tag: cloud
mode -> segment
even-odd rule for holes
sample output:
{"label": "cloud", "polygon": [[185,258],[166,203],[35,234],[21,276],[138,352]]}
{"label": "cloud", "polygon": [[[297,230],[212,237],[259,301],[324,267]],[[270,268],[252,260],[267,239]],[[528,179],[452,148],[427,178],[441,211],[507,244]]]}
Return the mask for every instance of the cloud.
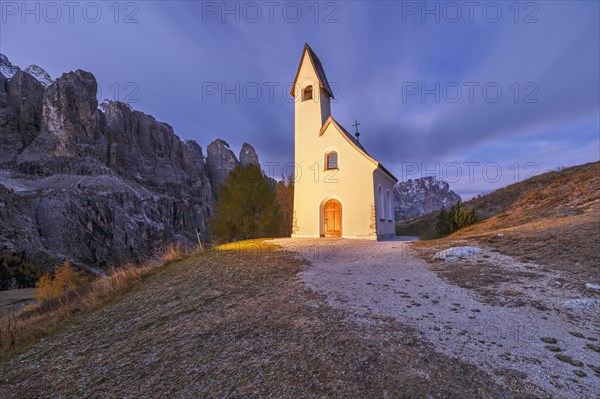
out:
{"label": "cloud", "polygon": [[[535,24],[523,24],[523,9],[517,24],[507,4],[500,22],[488,23],[478,13],[473,24],[464,18],[459,23],[435,22],[430,18],[423,24],[419,15],[403,23],[402,2],[335,2],[336,9],[319,2],[318,16],[308,3],[301,3],[303,14],[300,21],[292,24],[277,8],[270,23],[265,12],[258,22],[248,22],[245,14],[237,24],[230,15],[224,24],[220,15],[207,17],[203,12],[203,2],[139,2],[138,24],[115,23],[108,17],[94,25],[80,20],[73,23],[22,23],[17,18],[2,25],[1,48],[15,64],[23,66],[33,63],[43,66],[55,77],[67,70],[83,68],[94,72],[104,93],[113,94],[112,88],[133,81],[139,86],[138,102],[133,106],[171,124],[182,138],[197,140],[203,147],[219,136],[236,148],[246,141],[256,146],[260,159],[284,164],[293,160],[293,104],[287,101],[282,87],[293,80],[304,41],[309,42],[323,62],[328,77],[339,89],[332,113],[348,129],[357,118],[361,124],[361,140],[370,153],[399,175],[402,162],[445,162],[460,159],[516,161],[523,157],[522,149],[548,167],[594,160],[599,155],[592,150],[600,130],[599,4],[595,2],[540,2]],[[203,102],[203,84],[211,82],[230,87],[274,82],[279,85],[272,100],[265,91],[257,102],[229,95],[223,101],[220,92]],[[436,103],[434,94],[405,96],[407,85],[413,82],[430,90],[439,84],[441,100]],[[503,91],[499,102],[486,101],[481,90],[486,83],[496,83]],[[464,89],[460,100],[451,103],[452,81]],[[473,103],[469,101],[465,82],[478,82]],[[494,185],[483,182],[476,190],[484,190]],[[523,102],[528,95],[540,101],[533,103]],[[329,15],[338,22],[324,23]],[[517,103],[513,101],[518,87]]]}

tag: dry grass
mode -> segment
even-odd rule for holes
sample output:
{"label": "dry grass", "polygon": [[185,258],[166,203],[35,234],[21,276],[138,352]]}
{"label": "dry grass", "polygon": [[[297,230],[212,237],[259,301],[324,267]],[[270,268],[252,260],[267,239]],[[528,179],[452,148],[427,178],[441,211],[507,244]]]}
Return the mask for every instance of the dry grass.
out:
{"label": "dry grass", "polygon": [[102,277],[63,292],[45,296],[44,300],[34,305],[30,305],[22,312],[15,312],[0,320],[0,359],[11,356],[65,325],[75,316],[87,313],[104,305],[125,293],[162,266],[181,260],[188,256],[179,246],[171,246],[166,249],[159,261],[149,261],[140,265],[127,264],[122,267],[111,269],[107,277]]}
{"label": "dry grass", "polygon": [[167,246],[162,255],[161,260],[163,264],[167,264],[177,262],[183,260],[187,255],[188,251],[184,250],[179,244],[172,244]]}
{"label": "dry grass", "polygon": [[[197,248],[186,249],[177,244],[171,244],[165,248],[157,261],[148,261],[140,265],[128,264],[122,267],[112,268],[107,276],[88,282],[79,281],[75,284],[63,284],[65,278],[62,272],[57,273],[57,277],[46,276],[46,280],[53,283],[55,279],[57,284],[43,284],[36,292],[37,303],[26,307],[21,311],[13,309],[8,311],[3,309],[3,318],[0,318],[0,358],[9,357],[37,341],[67,323],[72,317],[98,308],[134,287],[152,272],[162,266],[181,261],[198,252]],[[81,278],[67,264],[56,271],[65,270],[69,272],[66,278],[70,280]],[[233,243],[228,245],[235,247],[240,245]]]}
{"label": "dry grass", "polygon": [[506,283],[510,283],[527,286],[527,282],[543,277],[534,271],[525,271],[513,269],[506,267],[499,267],[489,260],[488,254],[468,256],[462,259],[450,262],[438,260],[434,261],[433,256],[438,252],[451,246],[473,245],[473,242],[443,239],[445,240],[432,240],[416,242],[411,245],[418,250],[414,252],[421,258],[429,262],[432,270],[445,280],[457,286],[475,291],[480,294],[479,299],[488,304],[495,305],[517,307],[529,304],[538,309],[546,309],[541,303],[523,298],[521,291],[508,290],[500,288]]}
{"label": "dry grass", "polygon": [[341,311],[328,307],[325,297],[305,289],[296,274],[306,266],[291,254],[254,242],[228,245],[193,256],[177,264],[163,268],[121,299],[96,311],[33,347],[25,354],[0,364],[0,398],[43,397],[49,392],[58,397],[137,397],[160,398],[168,397],[305,398],[468,398],[523,397],[518,393],[522,385],[518,378],[506,377],[507,388],[500,387],[478,369],[434,352],[432,347],[407,328],[391,319],[358,321]]}
{"label": "dry grass", "polygon": [[85,283],[85,279],[80,272],[75,271],[68,260],[65,260],[62,266],[56,266],[53,272],[43,274],[36,284],[37,293],[36,298],[39,304],[54,298],[58,297],[69,291],[74,290]]}
{"label": "dry grass", "polygon": [[[570,274],[574,282],[582,283],[597,280],[599,275],[600,255],[600,175],[600,163],[596,162],[540,175],[467,202],[467,207],[476,207],[480,213],[482,221],[459,231],[447,237],[437,239],[430,243],[421,242],[414,245],[426,247],[432,245],[440,249],[453,246],[460,242],[475,245],[484,245],[501,253],[516,257],[523,261],[534,262],[549,268]],[[425,238],[434,238],[433,233],[438,214],[430,214],[412,222],[412,228],[426,232]],[[499,233],[505,234],[502,238],[498,237]]]}
{"label": "dry grass", "polygon": [[[468,206],[475,206],[482,214],[484,219],[496,215],[521,208],[539,211],[551,211],[545,214],[549,215],[559,207],[566,208],[573,206],[579,206],[598,198],[599,194],[597,188],[600,181],[600,162],[594,162],[557,171],[548,172],[508,186],[487,195],[476,198],[468,202]],[[538,217],[533,213],[532,217]]]}
{"label": "dry grass", "polygon": [[435,227],[438,219],[438,212],[434,212],[406,222],[400,222],[396,224],[396,235],[401,236],[416,236],[422,239],[434,239],[440,237],[440,234],[437,232]]}
{"label": "dry grass", "polygon": [[[569,217],[555,218],[527,223],[514,228],[494,229],[484,223],[479,230],[460,237],[470,239],[487,246],[499,252],[515,257],[524,262],[533,262],[544,266],[548,269],[564,272],[571,276],[571,281],[581,283],[598,281],[600,260],[600,226],[591,219],[594,215],[585,214]],[[502,232],[505,237],[497,238],[497,232]],[[600,212],[600,208],[593,211]]]}

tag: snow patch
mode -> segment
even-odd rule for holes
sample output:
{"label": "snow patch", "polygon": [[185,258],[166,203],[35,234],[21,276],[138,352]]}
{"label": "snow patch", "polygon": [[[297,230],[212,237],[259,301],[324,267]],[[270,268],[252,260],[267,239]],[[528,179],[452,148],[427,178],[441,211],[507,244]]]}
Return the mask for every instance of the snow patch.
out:
{"label": "snow patch", "polygon": [[585,285],[586,289],[594,290],[599,291],[600,291],[600,284],[586,283]]}
{"label": "snow patch", "polygon": [[5,55],[0,53],[0,74],[1,74],[8,79],[12,78],[12,76],[20,69],[17,67],[12,65],[8,59]]}
{"label": "snow patch", "polygon": [[565,305],[572,308],[589,308],[597,306],[600,306],[600,299],[572,299],[574,300],[569,300],[564,302]]}
{"label": "snow patch", "polygon": [[51,84],[53,83],[53,82],[49,74],[42,68],[36,65],[30,65],[23,71],[25,72],[32,76],[46,88]]}
{"label": "snow patch", "polygon": [[[30,65],[23,71],[26,73],[35,78],[39,82],[46,88],[53,83],[53,81],[48,73],[42,68],[36,65]],[[0,73],[8,79],[12,78],[20,68],[17,66],[13,66],[6,55],[0,53]]]}
{"label": "snow patch", "polygon": [[9,79],[12,78],[17,71],[17,69],[13,67],[4,65],[0,65],[0,73],[4,76]]}
{"label": "snow patch", "polygon": [[461,246],[459,247],[453,247],[439,252],[434,255],[434,259],[444,260],[451,261],[471,255],[482,252],[481,248],[469,246]]}
{"label": "snow patch", "polygon": [[19,69],[20,68],[11,65],[10,62],[4,62],[4,58],[0,60],[0,72],[2,75],[8,79],[12,78],[14,75]]}
{"label": "snow patch", "polygon": [[31,188],[27,186],[27,185],[23,183],[13,179],[4,173],[0,173],[0,185],[1,185],[7,189],[11,190],[15,192],[20,192],[29,191]]}

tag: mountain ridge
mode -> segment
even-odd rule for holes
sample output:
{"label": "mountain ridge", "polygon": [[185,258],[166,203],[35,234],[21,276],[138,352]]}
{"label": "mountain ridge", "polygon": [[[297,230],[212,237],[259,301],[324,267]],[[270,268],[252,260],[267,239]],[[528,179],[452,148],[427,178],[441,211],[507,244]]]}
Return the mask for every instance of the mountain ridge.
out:
{"label": "mountain ridge", "polygon": [[[201,146],[193,140],[181,140],[170,125],[118,101],[104,101],[99,108],[97,97],[97,83],[93,74],[80,70],[64,73],[47,87],[30,74],[15,66],[11,77],[3,75],[10,62],[3,55],[0,80],[0,254],[18,255],[45,270],[67,258],[77,266],[95,273],[126,262],[139,262],[173,243],[185,246],[196,245],[198,240],[209,241],[208,221],[212,213],[213,191],[221,180],[211,179],[215,172],[205,157]],[[218,153],[210,155],[213,163],[226,165],[228,170],[240,163],[232,152],[230,157],[221,160]],[[253,147],[247,143],[242,148],[258,161]]]}
{"label": "mountain ridge", "polygon": [[[25,68],[23,71],[33,77],[46,88],[50,85],[53,81],[49,74],[45,70],[39,66],[32,64]],[[12,78],[16,72],[22,70],[17,66],[12,65],[6,55],[0,53],[0,73],[6,78]]]}
{"label": "mountain ridge", "polygon": [[397,183],[394,187],[394,212],[396,222],[404,222],[427,214],[452,205],[461,200],[461,197],[449,188],[449,184],[444,180],[431,176],[428,176],[416,179],[410,179],[406,181]]}

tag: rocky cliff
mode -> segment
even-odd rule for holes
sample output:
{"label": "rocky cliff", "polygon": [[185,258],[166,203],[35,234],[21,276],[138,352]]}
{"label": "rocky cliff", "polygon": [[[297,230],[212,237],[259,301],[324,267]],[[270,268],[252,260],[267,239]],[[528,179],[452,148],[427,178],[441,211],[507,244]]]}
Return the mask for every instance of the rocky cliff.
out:
{"label": "rocky cliff", "polygon": [[44,87],[31,76],[19,70],[14,73],[10,79],[6,79],[0,71],[0,149],[0,165],[13,162],[18,154],[32,142],[39,134],[42,124],[42,107],[44,92]]}
{"label": "rocky cliff", "polygon": [[[188,246],[197,243],[197,233],[204,241],[209,240],[208,223],[216,190],[229,171],[240,163],[224,141],[217,140],[208,146],[208,156],[205,160],[201,147],[194,141],[183,141],[174,132],[172,127],[123,103],[106,101],[99,106],[96,98],[97,82],[91,73],[79,70],[67,73],[53,81],[38,67],[24,71],[11,65],[5,56],[0,56],[0,253],[17,254],[46,268],[66,257],[77,265],[96,271],[129,261],[138,261],[153,254],[174,241]],[[244,158],[259,161],[253,148],[245,143]]]}
{"label": "rocky cliff", "polygon": [[212,186],[214,199],[218,197],[218,188],[224,181],[226,177],[235,167],[239,165],[239,162],[234,153],[230,148],[229,144],[223,140],[217,139],[208,145],[206,162],[208,171],[208,176]]}
{"label": "rocky cliff", "polygon": [[255,151],[253,147],[248,143],[244,143],[241,149],[239,157],[239,161],[242,166],[246,166],[252,164],[259,165],[259,161],[258,156]]}
{"label": "rocky cliff", "polygon": [[452,205],[460,200],[460,196],[451,190],[448,183],[431,176],[397,183],[394,188],[394,206],[395,220],[398,222],[406,221]]}

